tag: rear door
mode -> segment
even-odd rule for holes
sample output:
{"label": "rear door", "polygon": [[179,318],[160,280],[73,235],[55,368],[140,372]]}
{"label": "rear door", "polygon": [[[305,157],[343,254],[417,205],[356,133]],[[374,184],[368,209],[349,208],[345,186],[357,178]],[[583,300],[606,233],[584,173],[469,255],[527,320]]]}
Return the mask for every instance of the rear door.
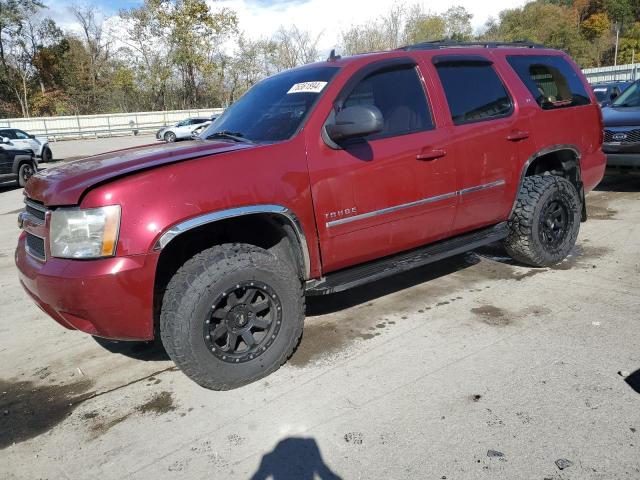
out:
{"label": "rear door", "polygon": [[455,213],[455,165],[446,154],[447,133],[436,127],[425,89],[425,80],[415,61],[408,58],[387,63],[378,61],[356,72],[333,102],[334,110],[360,104],[374,105],[383,113],[384,130],[380,133],[342,145],[341,149],[329,148],[317,130],[308,134],[312,145],[308,153],[309,168],[324,271],[328,272],[421,245],[448,236]]}
{"label": "rear door", "polygon": [[512,193],[514,173],[520,166],[519,142],[527,141],[529,134],[528,120],[518,115],[513,95],[506,86],[491,57],[482,55],[438,55],[433,58],[433,63],[447,102],[451,124],[450,148],[456,162],[459,202],[452,232],[456,234],[494,224],[506,219],[512,206]]}

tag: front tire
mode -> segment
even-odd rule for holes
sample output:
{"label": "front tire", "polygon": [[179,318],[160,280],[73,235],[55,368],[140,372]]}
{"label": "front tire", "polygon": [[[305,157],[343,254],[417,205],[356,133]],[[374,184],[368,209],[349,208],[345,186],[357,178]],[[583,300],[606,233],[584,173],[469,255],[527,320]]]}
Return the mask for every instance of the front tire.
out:
{"label": "front tire", "polygon": [[164,135],[164,139],[167,143],[171,143],[175,142],[177,138],[175,133],[171,132],[166,132]]}
{"label": "front tire", "polygon": [[534,175],[526,178],[518,195],[516,206],[509,222],[510,231],[505,242],[506,249],[510,256],[521,263],[537,267],[547,267],[559,263],[566,258],[574,247],[580,227],[581,213],[581,200],[573,184],[564,178],[552,175]]}
{"label": "front tire", "polygon": [[244,244],[224,244],[206,250],[186,262],[170,281],[163,300],[160,322],[161,339],[169,356],[184,373],[203,387],[215,390],[228,390],[253,382],[277,370],[291,355],[301,336],[304,317],[304,300],[301,282],[291,267],[264,249]]}
{"label": "front tire", "polygon": [[24,163],[19,167],[18,176],[18,182],[19,186],[24,188],[29,179],[36,173],[34,165],[31,163]]}

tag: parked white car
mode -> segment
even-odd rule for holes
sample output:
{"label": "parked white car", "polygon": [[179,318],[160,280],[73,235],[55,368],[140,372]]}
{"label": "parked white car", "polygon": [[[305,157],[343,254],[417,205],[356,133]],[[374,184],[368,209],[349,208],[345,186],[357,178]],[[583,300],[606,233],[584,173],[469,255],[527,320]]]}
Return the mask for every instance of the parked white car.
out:
{"label": "parked white car", "polygon": [[22,150],[30,152],[44,163],[52,160],[52,153],[49,147],[48,137],[36,137],[18,129],[12,128],[0,128],[0,139],[3,139],[0,148],[7,150]]}
{"label": "parked white car", "polygon": [[156,134],[156,138],[168,142],[173,142],[180,139],[191,139],[193,131],[204,126],[208,126],[211,122],[211,118],[188,118],[170,126],[162,127]]}

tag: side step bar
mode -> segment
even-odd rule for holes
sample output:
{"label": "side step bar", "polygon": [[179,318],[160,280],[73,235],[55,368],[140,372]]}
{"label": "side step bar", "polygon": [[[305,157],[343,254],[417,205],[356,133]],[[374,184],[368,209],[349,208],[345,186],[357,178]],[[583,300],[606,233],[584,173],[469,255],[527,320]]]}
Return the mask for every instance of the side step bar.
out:
{"label": "side step bar", "polygon": [[468,233],[405,252],[334,272],[330,273],[321,279],[307,282],[305,294],[310,295],[323,295],[342,291],[447,258],[506,238],[508,231],[507,221],[492,226]]}

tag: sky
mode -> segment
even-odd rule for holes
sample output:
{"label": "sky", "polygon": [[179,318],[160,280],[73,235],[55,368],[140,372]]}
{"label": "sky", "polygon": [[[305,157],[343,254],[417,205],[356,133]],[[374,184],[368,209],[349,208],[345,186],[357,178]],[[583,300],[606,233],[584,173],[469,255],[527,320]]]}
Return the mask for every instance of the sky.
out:
{"label": "sky", "polygon": [[[451,6],[462,5],[475,16],[472,21],[475,29],[481,28],[489,17],[497,17],[502,9],[522,6],[527,0],[455,0],[451,1],[425,0],[409,0],[405,1],[391,0],[207,0],[214,7],[226,7],[235,11],[239,18],[240,28],[250,38],[270,37],[281,26],[295,25],[300,29],[309,31],[315,36],[320,35],[319,49],[324,52],[338,46],[341,32],[353,24],[361,24],[379,17],[385,13],[395,4],[412,5],[419,2],[427,12],[442,13]],[[68,10],[69,2],[62,0],[46,0],[50,14],[63,28],[75,30],[77,27]],[[140,5],[143,0],[93,0],[91,4],[96,5],[103,13],[105,20],[117,14],[119,9]]]}

